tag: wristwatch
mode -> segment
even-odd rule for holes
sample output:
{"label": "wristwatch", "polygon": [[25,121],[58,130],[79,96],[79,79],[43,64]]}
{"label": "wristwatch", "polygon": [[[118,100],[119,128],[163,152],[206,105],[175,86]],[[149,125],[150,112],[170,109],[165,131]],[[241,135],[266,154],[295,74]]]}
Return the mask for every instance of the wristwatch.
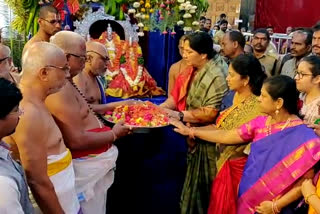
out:
{"label": "wristwatch", "polygon": [[178,114],[180,122],[181,121],[183,121],[184,115],[184,113],[180,111]]}

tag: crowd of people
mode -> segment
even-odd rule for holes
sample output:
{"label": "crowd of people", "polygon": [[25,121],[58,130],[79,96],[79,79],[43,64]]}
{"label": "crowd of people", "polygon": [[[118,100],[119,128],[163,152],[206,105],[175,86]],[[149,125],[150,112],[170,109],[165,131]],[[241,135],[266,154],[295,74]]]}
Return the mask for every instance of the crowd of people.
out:
{"label": "crowd of people", "polygon": [[[290,54],[284,57],[278,55],[271,44],[272,28],[256,29],[249,44],[241,31],[228,29],[228,23],[224,13],[212,32],[210,19],[202,18],[200,22],[205,30],[180,37],[179,48],[182,59],[173,64],[169,72],[168,100],[158,106],[167,112],[175,131],[186,137],[188,146],[187,170],[181,196],[180,208],[182,214],[233,214],[260,213],[264,214],[285,213],[320,213],[320,184],[319,171],[320,149],[320,36],[320,26],[316,25],[312,29],[302,28],[293,30],[290,44]],[[67,213],[102,214],[106,213],[107,190],[112,185],[118,150],[113,144],[117,139],[132,133],[132,129],[120,121],[111,128],[106,125],[101,115],[124,103],[131,104],[131,100],[105,104],[105,94],[100,92],[102,85],[96,77],[104,75],[109,59],[105,46],[95,41],[87,41],[78,34],[70,31],[61,31],[61,20],[58,11],[53,6],[42,6],[39,15],[39,31],[24,47],[22,58],[22,73],[13,73],[9,47],[0,44],[0,97],[3,101],[0,107],[0,195],[5,196],[0,199],[0,213]],[[222,47],[220,52],[215,51],[214,42]]]}
{"label": "crowd of people", "polygon": [[[186,136],[189,149],[187,161],[187,170],[180,203],[182,213],[238,214],[247,213],[320,213],[319,147],[320,121],[320,86],[318,80],[320,78],[319,25],[309,28],[286,29],[292,38],[288,42],[290,46],[290,53],[283,55],[279,54],[271,38],[273,27],[256,29],[253,33],[252,39],[248,41],[241,31],[229,29],[224,15],[219,22],[220,30],[212,34],[209,28],[212,20],[202,19],[203,28],[199,31],[183,38],[178,42],[182,59],[171,67],[169,74],[169,85],[169,97],[161,106],[167,108],[176,132]],[[219,53],[213,48],[215,44],[221,47]],[[196,97],[198,105],[191,104]],[[223,61],[218,63],[221,56]]]}

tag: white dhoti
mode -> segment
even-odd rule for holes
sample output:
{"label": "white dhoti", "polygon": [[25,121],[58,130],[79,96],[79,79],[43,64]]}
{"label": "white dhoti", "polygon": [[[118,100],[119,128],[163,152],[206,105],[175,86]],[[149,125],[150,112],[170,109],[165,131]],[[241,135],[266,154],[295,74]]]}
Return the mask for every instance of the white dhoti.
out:
{"label": "white dhoti", "polygon": [[116,146],[112,145],[112,147],[106,151],[93,157],[89,156],[82,158],[73,159],[74,168],[76,179],[75,178],[76,185],[76,189],[80,203],[81,209],[84,214],[106,214],[106,202],[107,190],[112,184],[114,180],[114,169],[116,165],[116,161],[118,154],[118,150]]}
{"label": "white dhoti", "polygon": [[75,177],[72,160],[71,154],[69,150],[68,150],[63,153],[59,155],[52,155],[47,157],[48,163],[48,174],[50,179],[53,184],[54,188],[60,204],[66,214],[76,214],[80,211],[80,206],[76,192],[75,187]]}

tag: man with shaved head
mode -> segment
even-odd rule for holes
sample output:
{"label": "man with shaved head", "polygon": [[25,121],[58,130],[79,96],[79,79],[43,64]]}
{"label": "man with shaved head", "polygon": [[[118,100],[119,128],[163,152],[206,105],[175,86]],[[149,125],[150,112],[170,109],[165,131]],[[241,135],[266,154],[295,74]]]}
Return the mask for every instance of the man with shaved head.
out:
{"label": "man with shaved head", "polygon": [[43,213],[78,213],[80,209],[80,205],[77,199],[77,195],[75,189],[75,179],[70,150],[67,150],[61,133],[53,118],[45,105],[45,100],[48,95],[58,92],[66,84],[70,69],[63,51],[55,45],[45,42],[38,42],[31,45],[23,56],[22,62],[23,70],[21,80],[19,86],[22,92],[23,97],[20,106],[24,113],[21,117],[15,133],[12,136],[13,143],[17,145],[20,155],[21,162],[26,174],[27,180],[36,201]]}
{"label": "man with shaved head", "polygon": [[109,61],[108,52],[104,45],[97,42],[91,41],[86,44],[87,57],[85,65],[84,71],[77,75],[74,79],[75,83],[84,94],[87,100],[91,104],[106,104],[106,98],[103,85],[101,81],[100,77],[104,75],[107,69],[107,65]]}
{"label": "man with shaved head", "polygon": [[18,83],[20,78],[18,74],[14,73],[11,72],[12,68],[12,64],[11,51],[9,47],[2,44],[0,44],[0,77],[2,77],[12,82],[17,83]]}
{"label": "man with shaved head", "polygon": [[23,55],[28,47],[34,43],[36,42],[43,41],[49,42],[50,37],[60,31],[62,22],[58,10],[54,7],[50,5],[45,5],[40,8],[39,14],[39,18],[38,22],[39,26],[39,30],[25,45],[23,51]]}
{"label": "man with shaved head", "polygon": [[[53,116],[62,133],[64,139],[67,146],[72,152],[74,168],[76,177],[76,189],[83,214],[105,214],[107,190],[113,182],[115,164],[118,154],[118,150],[112,143],[120,137],[127,135],[130,130],[122,123],[118,123],[111,129],[103,124],[92,110],[91,106],[86,100],[86,98],[75,84],[72,79],[81,72],[85,65],[86,53],[86,44],[84,39],[79,35],[73,32],[65,31],[61,31],[51,38],[51,42],[63,49],[67,57],[70,68],[70,76],[65,86],[60,92],[49,96],[46,100],[46,105]],[[101,50],[98,48],[96,53],[90,53],[91,59],[98,56]],[[101,63],[105,64],[106,59],[101,59]],[[101,56],[106,58],[106,55]]]}

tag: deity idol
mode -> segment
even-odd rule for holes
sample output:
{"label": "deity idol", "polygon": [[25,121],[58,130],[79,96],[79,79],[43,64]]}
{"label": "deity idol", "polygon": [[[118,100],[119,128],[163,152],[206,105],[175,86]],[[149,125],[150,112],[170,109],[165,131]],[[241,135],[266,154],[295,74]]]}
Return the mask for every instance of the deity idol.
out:
{"label": "deity idol", "polygon": [[144,60],[142,54],[141,48],[138,43],[130,38],[130,41],[121,40],[117,33],[112,31],[110,24],[108,24],[107,30],[102,33],[99,39],[94,39],[104,44],[105,44],[109,55],[110,61],[106,75],[106,78],[108,82],[108,86],[106,90],[106,94],[115,97],[127,98],[130,97],[145,97],[156,96],[166,94],[160,87],[157,87],[157,82],[153,79],[144,66]]}

